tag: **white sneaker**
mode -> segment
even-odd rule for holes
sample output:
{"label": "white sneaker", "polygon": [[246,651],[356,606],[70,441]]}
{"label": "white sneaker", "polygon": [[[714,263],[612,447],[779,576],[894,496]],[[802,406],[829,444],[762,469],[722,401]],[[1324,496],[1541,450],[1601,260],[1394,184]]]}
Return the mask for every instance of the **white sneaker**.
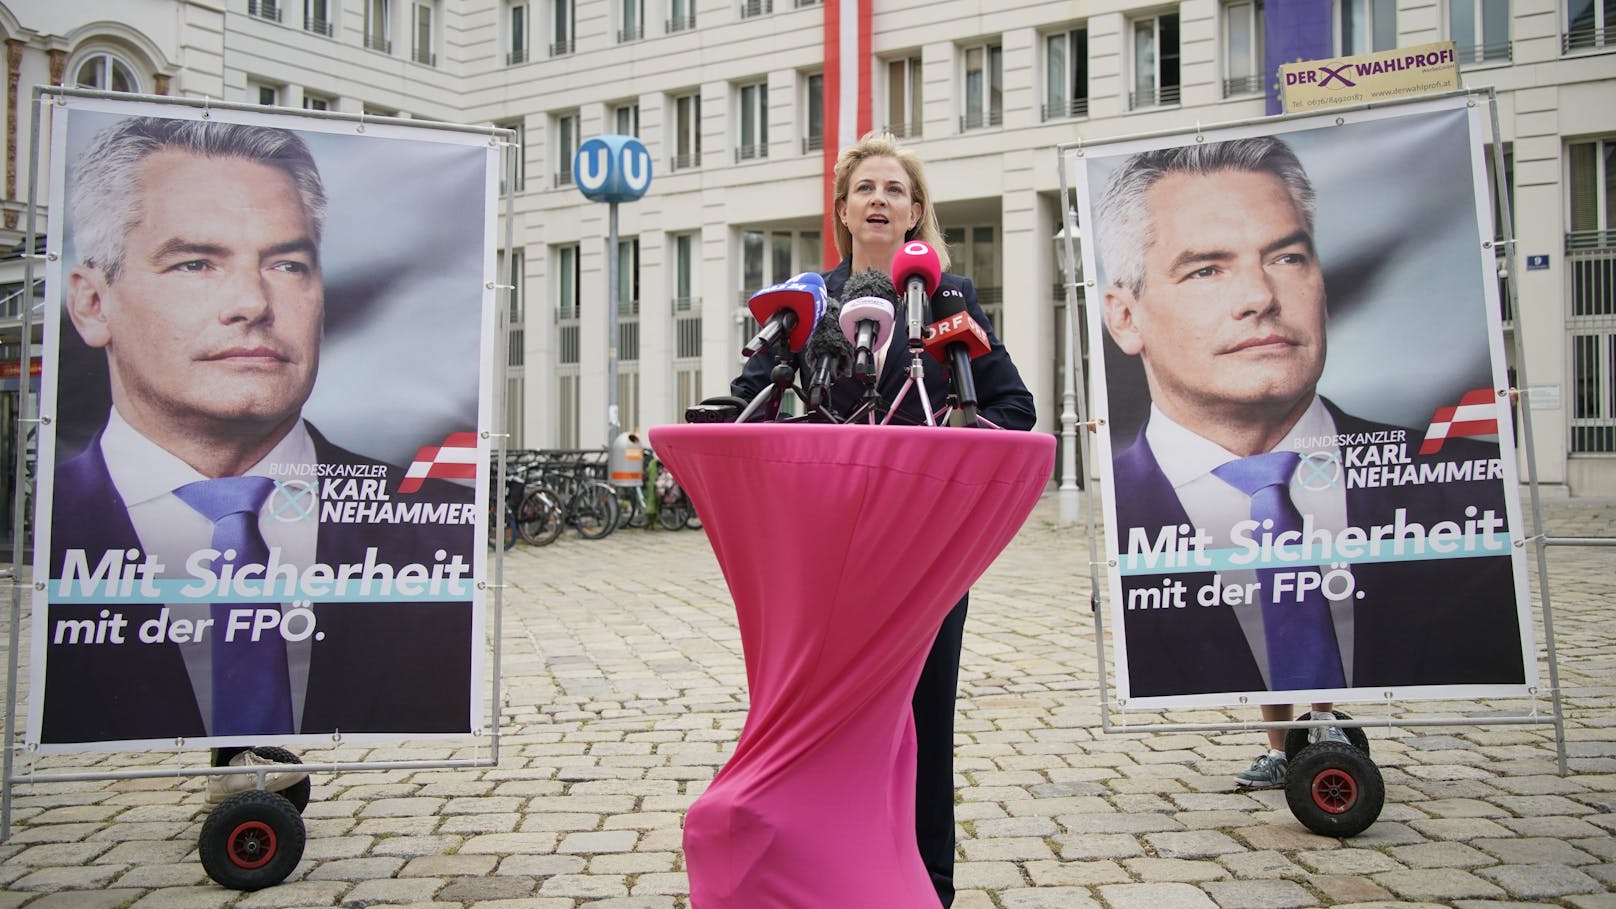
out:
{"label": "white sneaker", "polygon": [[[1330,726],[1328,727],[1311,727],[1308,731],[1309,744],[1314,744],[1322,741],[1337,742],[1343,744],[1351,744],[1341,727]],[[1326,712],[1316,711],[1309,714],[1308,719],[1313,720],[1328,720],[1336,718],[1332,712]]]}
{"label": "white sneaker", "polygon": [[[257,788],[257,775],[250,773],[208,776],[206,804],[215,805],[236,793]],[[265,777],[265,790],[273,792],[279,792],[295,785],[308,777],[308,773],[301,771],[268,772]],[[258,755],[250,749],[241,752],[230,759],[230,766],[240,767],[279,766],[279,762]]]}

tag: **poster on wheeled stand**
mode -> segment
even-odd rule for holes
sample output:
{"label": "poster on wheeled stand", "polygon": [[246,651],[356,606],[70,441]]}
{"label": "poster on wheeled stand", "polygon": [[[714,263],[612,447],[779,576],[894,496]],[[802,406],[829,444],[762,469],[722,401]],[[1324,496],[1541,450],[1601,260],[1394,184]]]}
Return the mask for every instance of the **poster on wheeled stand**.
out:
{"label": "poster on wheeled stand", "polygon": [[160,747],[470,739],[486,734],[484,598],[497,287],[495,227],[502,147],[490,133],[259,110],[66,95],[51,104],[47,264],[27,742],[42,752]]}
{"label": "poster on wheeled stand", "polygon": [[1117,703],[1130,709],[1181,706],[1527,696],[1538,684],[1499,281],[1500,266],[1485,156],[1487,106],[1461,95],[1082,146],[1064,158],[1083,230],[1096,464],[1101,484]]}

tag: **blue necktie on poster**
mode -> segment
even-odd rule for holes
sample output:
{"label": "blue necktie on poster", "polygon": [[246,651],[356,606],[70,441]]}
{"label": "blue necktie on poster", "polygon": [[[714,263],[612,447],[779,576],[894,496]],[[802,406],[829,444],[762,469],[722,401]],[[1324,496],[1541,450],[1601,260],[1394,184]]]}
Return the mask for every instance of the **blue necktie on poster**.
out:
{"label": "blue necktie on poster", "polygon": [[[1340,654],[1328,605],[1317,586],[1303,593],[1292,586],[1293,598],[1287,603],[1274,603],[1275,577],[1279,569],[1257,569],[1264,593],[1262,616],[1269,666],[1269,681],[1271,690],[1345,687]],[[1251,519],[1260,523],[1271,520],[1268,530],[1275,535],[1288,531],[1301,532],[1303,519],[1289,496],[1289,483],[1301,459],[1297,452],[1276,451],[1228,462],[1212,471],[1215,476],[1251,497]]]}
{"label": "blue necktie on poster", "polygon": [[[230,610],[242,604],[213,603],[212,651],[213,735],[258,735],[292,733],[292,712],[285,643],[277,628],[262,634],[254,642],[249,631],[237,629],[234,641],[226,640]],[[176,496],[215,524],[210,546],[222,554],[212,562],[215,574],[228,565],[266,564],[269,549],[258,527],[258,512],[275,485],[271,478],[250,476],[222,478],[191,483],[173,490]]]}

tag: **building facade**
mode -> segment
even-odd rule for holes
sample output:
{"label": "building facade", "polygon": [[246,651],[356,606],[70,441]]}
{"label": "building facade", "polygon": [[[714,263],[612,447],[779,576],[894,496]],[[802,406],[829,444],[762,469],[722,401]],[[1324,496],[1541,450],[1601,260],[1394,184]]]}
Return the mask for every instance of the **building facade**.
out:
{"label": "building facade", "polygon": [[[116,21],[97,0],[0,0],[9,81],[1,109],[7,142],[0,272],[9,359],[16,360],[16,316],[32,295],[22,286],[19,243],[27,190],[30,97],[36,84],[58,84],[509,127],[517,131],[509,355],[504,374],[511,445],[530,448],[598,448],[607,444],[608,347],[618,351],[620,424],[628,429],[678,421],[686,406],[726,390],[751,327],[743,302],[750,291],[801,271],[828,267],[823,214],[827,11],[820,0],[121,0]],[[870,125],[890,130],[923,155],[956,270],[970,277],[1039,404],[1039,431],[1060,431],[1065,296],[1054,237],[1062,226],[1058,145],[1263,117],[1276,56],[1262,0],[1186,0],[1164,3],[1069,0],[870,0]],[[1524,338],[1538,479],[1575,495],[1616,496],[1616,1],[1612,0],[1289,0],[1326,25],[1333,54],[1454,40],[1466,87],[1496,87],[1521,273],[1513,276],[1520,303],[1505,323]],[[602,133],[635,134],[651,150],[657,174],[646,198],[620,207],[619,245],[607,250],[607,206],[586,202],[572,183],[571,155],[583,138]],[[8,458],[18,449],[10,417],[22,380],[11,376],[3,408]],[[618,257],[618,287],[607,287],[607,256]],[[608,304],[617,306],[617,338],[608,340]]]}

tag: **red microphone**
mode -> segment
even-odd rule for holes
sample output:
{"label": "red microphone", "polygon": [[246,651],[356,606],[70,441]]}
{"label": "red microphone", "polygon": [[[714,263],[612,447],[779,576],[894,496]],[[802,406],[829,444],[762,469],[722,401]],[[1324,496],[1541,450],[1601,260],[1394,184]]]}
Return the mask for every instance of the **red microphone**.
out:
{"label": "red microphone", "polygon": [[958,344],[964,347],[970,360],[990,352],[991,346],[986,333],[967,312],[962,310],[952,316],[941,319],[926,328],[924,347],[939,363],[948,364],[948,346]]}
{"label": "red microphone", "polygon": [[786,336],[789,350],[801,351],[826,308],[826,294],[823,279],[816,273],[806,272],[781,283],[757,291],[748,300],[749,310],[763,328],[743,347],[742,356],[748,358],[772,344],[782,335]]}
{"label": "red microphone", "polygon": [[894,257],[891,272],[895,284],[904,288],[909,330],[909,343],[912,348],[923,345],[923,327],[928,318],[926,311],[928,299],[938,288],[942,274],[940,260],[935,249],[925,242],[916,240],[905,243]]}

